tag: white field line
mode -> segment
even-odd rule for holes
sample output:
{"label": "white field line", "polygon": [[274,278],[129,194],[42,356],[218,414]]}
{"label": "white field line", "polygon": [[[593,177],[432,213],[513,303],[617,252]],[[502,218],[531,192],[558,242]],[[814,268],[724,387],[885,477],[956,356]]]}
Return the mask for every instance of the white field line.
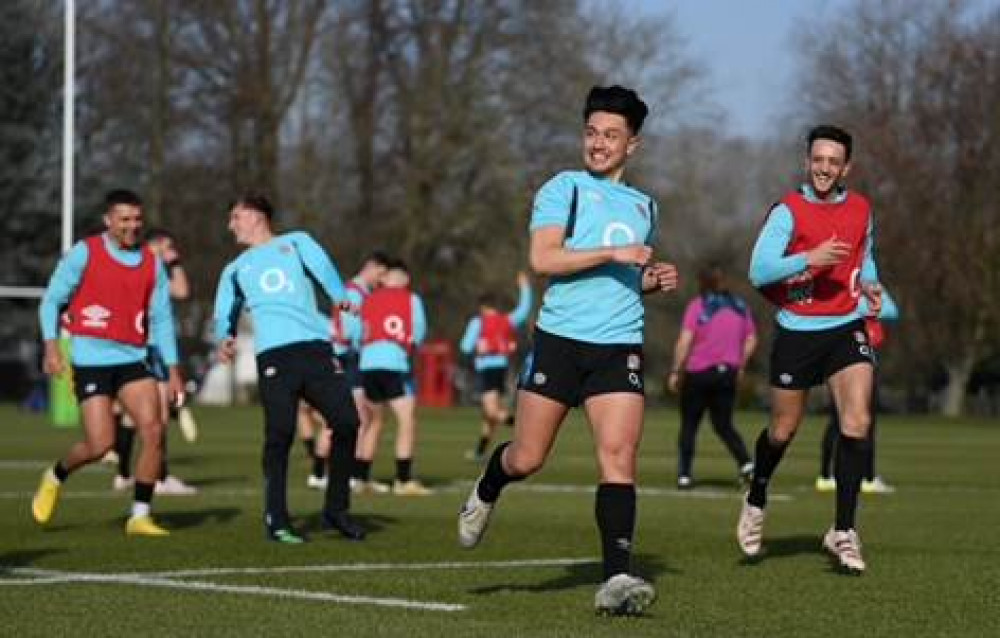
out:
{"label": "white field line", "polygon": [[506,569],[560,567],[599,563],[598,558],[558,558],[556,559],[535,559],[481,562],[467,561],[428,563],[356,563],[324,565],[230,568],[209,568],[133,574],[139,576],[179,578],[201,576],[297,573],[365,572],[388,571],[462,570],[467,569]]}
{"label": "white field line", "polygon": [[133,585],[181,590],[251,595],[349,604],[381,606],[445,612],[456,612],[465,610],[467,606],[459,604],[420,601],[395,598],[382,598],[363,596],[344,595],[304,590],[269,587],[227,585],[198,581],[185,581],[137,575],[57,572],[45,570],[15,568],[9,571],[15,575],[23,574],[40,576],[35,580],[0,580],[0,584],[15,585],[65,583],[95,583]]}

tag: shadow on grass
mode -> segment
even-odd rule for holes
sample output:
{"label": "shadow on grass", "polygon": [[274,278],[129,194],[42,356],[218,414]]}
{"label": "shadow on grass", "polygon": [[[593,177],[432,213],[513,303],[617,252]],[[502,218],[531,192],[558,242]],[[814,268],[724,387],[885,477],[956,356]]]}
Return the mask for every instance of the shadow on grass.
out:
{"label": "shadow on grass", "polygon": [[155,518],[170,530],[179,530],[199,526],[208,522],[227,523],[242,514],[242,510],[234,507],[219,507],[190,511],[157,513]]}
{"label": "shadow on grass", "polygon": [[742,557],[738,564],[747,567],[755,566],[772,559],[787,558],[807,554],[825,555],[825,553],[821,546],[819,538],[815,535],[798,535],[787,537],[769,538],[765,540],[761,554],[755,557]]}
{"label": "shadow on grass", "polygon": [[[485,595],[503,592],[528,592],[539,593],[572,589],[583,586],[597,587],[603,580],[602,568],[599,560],[591,563],[569,565],[561,568],[562,573],[550,579],[530,584],[501,584],[470,589],[469,593],[477,595]],[[639,567],[632,572],[647,580],[654,582],[664,573],[679,574],[679,570],[666,565],[661,557],[648,554],[641,554],[633,556],[633,563]]]}
{"label": "shadow on grass", "polygon": [[9,571],[14,568],[27,567],[33,565],[36,561],[49,556],[65,552],[67,550],[61,549],[36,549],[34,550],[27,550],[6,552],[0,555],[0,576],[8,575]]}
{"label": "shadow on grass", "polygon": [[[398,518],[390,516],[370,514],[357,514],[351,513],[351,517],[364,527],[369,536],[373,534],[378,534],[382,532],[386,529],[395,525],[399,522]],[[324,534],[337,535],[336,530],[327,530],[323,528],[321,517],[321,513],[318,512],[301,519],[302,529],[309,532],[312,535]]]}

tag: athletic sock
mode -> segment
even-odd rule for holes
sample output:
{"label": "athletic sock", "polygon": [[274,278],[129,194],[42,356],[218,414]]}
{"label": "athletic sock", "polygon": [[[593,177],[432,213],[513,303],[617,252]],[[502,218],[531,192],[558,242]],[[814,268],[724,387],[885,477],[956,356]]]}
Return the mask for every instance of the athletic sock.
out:
{"label": "athletic sock", "polygon": [[477,457],[481,457],[485,455],[486,449],[489,443],[489,439],[485,436],[481,436],[478,441],[475,450],[475,454]]}
{"label": "athletic sock", "polygon": [[118,475],[127,478],[131,477],[131,457],[134,444],[135,432],[134,428],[125,427],[122,423],[121,415],[117,415],[115,419],[116,425],[114,449],[118,457]]}
{"label": "athletic sock", "polygon": [[870,441],[846,436],[842,434],[839,438],[835,464],[836,484],[836,516],[835,529],[844,531],[854,529],[861,481],[870,447]]}
{"label": "athletic sock", "polygon": [[69,476],[69,471],[65,467],[62,460],[58,460],[54,465],[52,469],[52,473],[56,480],[60,483],[64,482]]}
{"label": "athletic sock", "polygon": [[412,477],[411,473],[412,471],[412,459],[401,459],[397,458],[395,462],[396,464],[396,480],[402,483],[410,481]]}
{"label": "athletic sock", "polygon": [[598,486],[595,503],[595,515],[601,538],[603,557],[604,581],[618,574],[629,572],[633,537],[636,514],[636,497],[635,486],[628,484],[619,484],[603,483]]}
{"label": "athletic sock", "polygon": [[502,489],[512,482],[523,480],[524,477],[511,476],[503,469],[502,456],[504,451],[510,444],[509,440],[496,448],[487,463],[486,468],[479,482],[477,492],[479,498],[486,503],[493,503],[498,499]]}
{"label": "athletic sock", "polygon": [[302,439],[303,446],[307,454],[310,459],[315,460],[316,456],[315,447],[315,442],[314,438]]}
{"label": "athletic sock", "polygon": [[145,516],[150,514],[150,504],[154,491],[155,484],[136,481],[134,489],[134,501],[132,507],[132,516]]}
{"label": "athletic sock", "polygon": [[821,455],[819,476],[826,478],[833,478],[833,462],[837,439],[839,435],[839,424],[835,421],[831,420],[827,425],[823,437],[821,447]]}
{"label": "athletic sock", "polygon": [[755,446],[754,472],[747,500],[748,504],[761,508],[765,507],[767,498],[767,487],[773,473],[788,446],[788,442],[782,443],[771,440],[768,429],[764,428],[758,437]]}
{"label": "athletic sock", "polygon": [[369,460],[355,459],[355,468],[354,477],[362,481],[366,482],[370,481],[372,464],[372,461]]}
{"label": "athletic sock", "polygon": [[325,475],[328,459],[323,457],[315,456],[312,463],[312,474],[314,477],[321,478]]}
{"label": "athletic sock", "polygon": [[159,480],[164,481],[169,475],[169,469],[167,457],[167,434],[165,430],[164,431],[161,443],[162,456]]}

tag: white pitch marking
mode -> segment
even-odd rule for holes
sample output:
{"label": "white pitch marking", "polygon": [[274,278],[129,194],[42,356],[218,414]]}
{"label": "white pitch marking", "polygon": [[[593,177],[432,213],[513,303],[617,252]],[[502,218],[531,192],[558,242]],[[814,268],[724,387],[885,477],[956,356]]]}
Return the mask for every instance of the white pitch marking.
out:
{"label": "white pitch marking", "polygon": [[598,558],[560,558],[558,559],[535,559],[477,562],[470,561],[429,563],[358,563],[326,565],[234,568],[211,568],[132,574],[136,576],[179,578],[186,577],[222,575],[288,573],[398,571],[453,570],[489,568],[509,569],[543,567],[559,567],[598,563]]}
{"label": "white pitch marking", "polygon": [[[395,607],[432,611],[453,612],[466,610],[466,606],[458,604],[419,601],[394,598],[382,598],[334,594],[304,590],[267,587],[226,585],[197,581],[179,581],[170,579],[126,574],[121,575],[109,574],[54,572],[45,570],[15,568],[9,571],[14,574],[35,574],[40,576],[37,582],[45,582],[126,584],[182,590],[215,592],[322,601],[327,602]],[[6,584],[31,584],[31,581],[0,581]]]}

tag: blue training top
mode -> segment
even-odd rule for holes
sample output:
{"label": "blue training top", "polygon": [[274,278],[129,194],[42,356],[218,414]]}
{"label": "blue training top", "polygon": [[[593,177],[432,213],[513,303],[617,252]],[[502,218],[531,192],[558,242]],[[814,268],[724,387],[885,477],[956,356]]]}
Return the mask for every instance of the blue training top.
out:
{"label": "blue training top", "polygon": [[[80,283],[89,258],[89,251],[84,241],[76,243],[59,262],[50,279],[39,308],[40,324],[43,340],[52,340],[58,336],[60,313],[67,305]],[[163,264],[157,256],[157,263],[154,288],[149,302],[148,325],[150,344],[158,346],[167,365],[177,365],[178,355],[172,309],[169,293],[169,278]],[[95,337],[72,335],[71,340],[71,363],[80,366],[102,366],[129,364],[145,361],[148,348]],[[102,236],[106,248],[113,259],[126,266],[136,266],[140,263],[142,251],[121,249],[105,232]]]}
{"label": "blue training top", "polygon": [[[770,213],[754,247],[749,270],[749,279],[756,288],[781,281],[805,271],[808,267],[806,253],[784,255],[794,233],[794,218],[788,207],[783,203],[776,206]],[[824,330],[847,324],[869,314],[867,299],[860,294],[857,307],[850,314],[837,316],[810,316],[798,315],[784,308],[777,310],[776,322],[786,329],[807,331]],[[879,283],[879,274],[872,253],[874,225],[870,218],[864,249],[860,277],[860,283]],[[802,185],[799,191],[810,201],[819,202],[810,185]],[[838,203],[846,199],[848,193],[845,189],[835,194],[834,201]]]}
{"label": "blue training top", "polygon": [[[533,302],[531,286],[526,284],[519,287],[519,296],[517,306],[507,316],[512,326],[516,329],[521,327],[530,315],[531,307]],[[467,355],[471,355],[475,350],[482,328],[482,322],[481,317],[477,315],[468,321],[460,343],[460,351]],[[504,354],[479,355],[474,358],[474,367],[477,372],[488,369],[503,368],[509,366],[509,357]]]}
{"label": "blue training top", "polygon": [[245,308],[249,313],[254,329],[254,348],[256,354],[278,347],[300,342],[330,340],[329,320],[319,311],[313,285],[318,284],[334,304],[345,300],[345,290],[336,267],[321,246],[307,232],[295,231],[273,237],[269,242],[248,248],[227,266],[220,276],[215,300],[214,323],[214,336],[217,342],[235,335],[240,312]]}
{"label": "blue training top", "polygon": [[[653,245],[657,232],[657,211],[655,202],[647,195],[626,184],[596,177],[585,171],[563,171],[549,181],[536,193],[529,230],[555,226],[566,228],[565,246],[572,251],[633,244]],[[644,311],[641,295],[641,269],[637,266],[615,263],[605,264],[568,275],[552,276],[544,296],[536,325],[545,332],[580,341],[599,344],[635,344],[643,341]]]}

